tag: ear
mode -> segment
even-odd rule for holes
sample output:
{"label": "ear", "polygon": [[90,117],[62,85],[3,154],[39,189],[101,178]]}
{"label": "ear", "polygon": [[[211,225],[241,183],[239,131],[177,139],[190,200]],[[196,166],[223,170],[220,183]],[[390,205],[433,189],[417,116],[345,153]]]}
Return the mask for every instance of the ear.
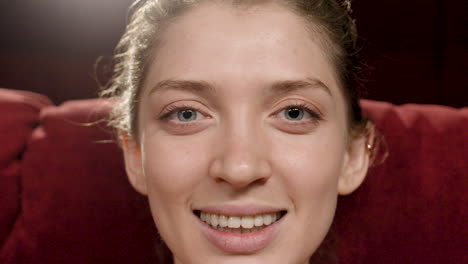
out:
{"label": "ear", "polygon": [[121,134],[121,139],[122,147],[124,155],[125,166],[128,178],[133,187],[139,192],[144,195],[148,194],[147,193],[146,177],[142,165],[142,152],[136,141],[130,135],[126,134]]}
{"label": "ear", "polygon": [[347,151],[344,160],[343,171],[338,182],[338,193],[341,195],[347,195],[353,192],[361,185],[365,178],[371,161],[371,153],[374,136],[374,129],[372,125],[366,126],[367,134],[356,136],[351,136]]}

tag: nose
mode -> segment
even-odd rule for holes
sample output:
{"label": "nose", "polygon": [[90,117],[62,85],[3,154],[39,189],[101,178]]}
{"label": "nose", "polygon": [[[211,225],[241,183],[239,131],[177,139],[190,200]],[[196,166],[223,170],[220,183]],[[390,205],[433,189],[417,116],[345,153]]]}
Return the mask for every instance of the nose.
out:
{"label": "nose", "polygon": [[268,158],[268,144],[261,140],[258,130],[251,128],[241,128],[237,127],[226,131],[221,135],[217,145],[217,154],[211,164],[209,172],[210,176],[218,182],[223,182],[228,184],[237,189],[245,188],[251,185],[265,183],[271,176],[272,172],[271,165]]}

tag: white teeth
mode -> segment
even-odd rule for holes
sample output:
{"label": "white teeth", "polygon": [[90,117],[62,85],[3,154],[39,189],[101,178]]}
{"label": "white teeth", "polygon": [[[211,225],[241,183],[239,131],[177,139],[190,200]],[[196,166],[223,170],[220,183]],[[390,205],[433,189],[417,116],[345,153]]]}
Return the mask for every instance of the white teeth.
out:
{"label": "white teeth", "polygon": [[210,222],[213,227],[217,227],[218,225],[218,215],[214,214],[212,214],[210,220]]}
{"label": "white teeth", "polygon": [[272,222],[272,215],[268,214],[269,215],[263,215],[263,221],[264,225],[270,225]]}
{"label": "white teeth", "polygon": [[201,220],[206,222],[206,213],[202,212],[201,211],[200,216]]}
{"label": "white teeth", "polygon": [[241,224],[241,220],[240,217],[234,216],[230,216],[228,219],[228,227],[231,228],[239,228]]}
{"label": "white teeth", "polygon": [[254,220],[254,224],[257,228],[258,227],[263,225],[263,217],[260,215],[256,215]]}
{"label": "white teeth", "polygon": [[205,212],[200,212],[199,216],[201,220],[210,225],[215,229],[225,232],[244,233],[255,232],[260,230],[264,227],[270,225],[278,220],[281,216],[279,212],[278,213],[266,214],[250,216],[230,216],[214,214],[210,214]]}
{"label": "white teeth", "polygon": [[222,215],[220,215],[218,219],[219,223],[220,226],[223,227],[227,227],[228,225],[228,218],[226,216]]}
{"label": "white teeth", "polygon": [[241,226],[244,228],[252,228],[254,225],[254,218],[250,216],[243,216],[241,219]]}

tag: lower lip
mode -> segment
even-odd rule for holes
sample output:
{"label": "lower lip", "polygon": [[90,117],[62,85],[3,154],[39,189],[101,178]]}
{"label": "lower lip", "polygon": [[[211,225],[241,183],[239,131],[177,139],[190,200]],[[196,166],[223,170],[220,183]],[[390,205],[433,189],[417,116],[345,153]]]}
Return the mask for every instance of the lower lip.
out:
{"label": "lower lip", "polygon": [[280,226],[284,218],[284,216],[272,224],[263,228],[259,231],[241,234],[228,232],[224,232],[214,229],[209,225],[197,217],[203,233],[211,243],[223,251],[229,253],[244,254],[253,253],[262,249],[272,242],[280,230]]}

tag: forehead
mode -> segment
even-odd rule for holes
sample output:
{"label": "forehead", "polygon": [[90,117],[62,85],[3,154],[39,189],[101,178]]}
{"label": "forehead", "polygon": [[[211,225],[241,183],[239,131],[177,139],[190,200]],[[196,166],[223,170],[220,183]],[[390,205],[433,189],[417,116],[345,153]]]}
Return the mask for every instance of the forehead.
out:
{"label": "forehead", "polygon": [[313,78],[321,81],[335,93],[338,86],[335,72],[325,48],[322,33],[312,32],[301,17],[281,6],[272,3],[259,5],[248,8],[235,8],[225,3],[213,2],[205,2],[173,20],[160,36],[161,40],[155,52],[154,60],[148,72],[146,86],[151,85],[164,79],[178,79],[203,80],[221,86],[234,82],[236,86],[261,84],[284,80]]}

